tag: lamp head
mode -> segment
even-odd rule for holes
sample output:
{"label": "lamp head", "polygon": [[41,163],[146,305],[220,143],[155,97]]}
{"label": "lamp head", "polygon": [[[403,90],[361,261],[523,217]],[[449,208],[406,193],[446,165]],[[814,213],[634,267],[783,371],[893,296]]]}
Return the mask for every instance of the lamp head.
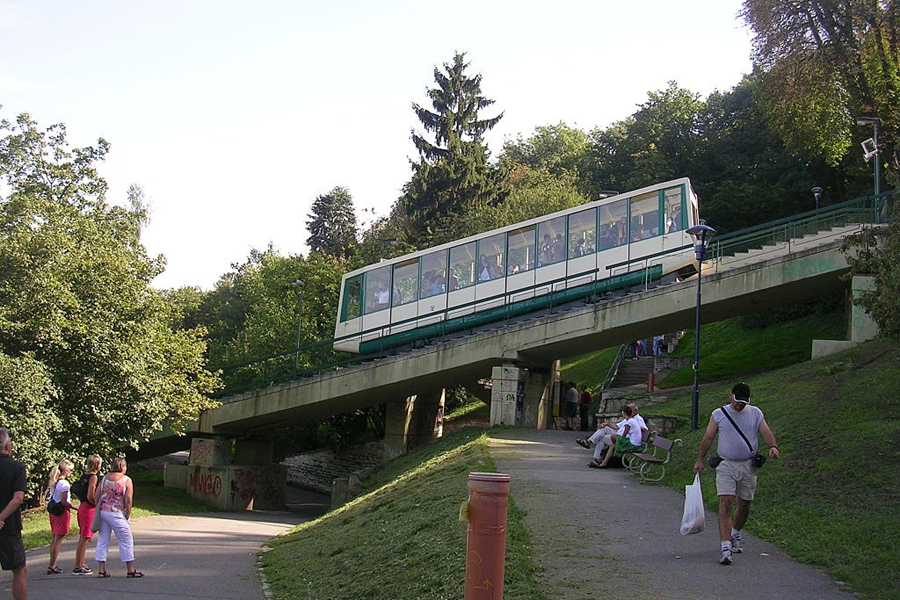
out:
{"label": "lamp head", "polygon": [[715,229],[707,225],[703,219],[700,219],[698,224],[690,228],[686,231],[694,240],[694,250],[698,261],[702,262],[705,257],[707,248],[710,240],[716,233]]}
{"label": "lamp head", "polygon": [[872,117],[864,116],[858,118],[857,123],[859,125],[873,125],[879,123],[879,117]]}

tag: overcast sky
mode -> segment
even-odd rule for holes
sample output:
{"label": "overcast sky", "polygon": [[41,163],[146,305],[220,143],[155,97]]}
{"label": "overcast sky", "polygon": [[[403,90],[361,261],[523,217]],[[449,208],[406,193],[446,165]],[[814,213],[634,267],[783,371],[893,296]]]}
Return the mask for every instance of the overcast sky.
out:
{"label": "overcast sky", "polygon": [[359,214],[386,214],[410,175],[409,159],[415,156],[409,130],[418,126],[410,103],[428,104],[424,91],[433,84],[433,68],[451,60],[455,51],[467,52],[471,74],[482,73],[482,92],[497,103],[483,115],[506,114],[487,139],[495,157],[505,139],[531,135],[535,127],[563,122],[586,130],[607,126],[632,114],[650,91],[663,90],[670,79],[705,98],[713,90],[729,91],[750,68],[750,34],[738,17],[740,0],[641,0],[558,0],[552,3],[523,0],[433,2],[406,0],[259,1],[165,0],[126,2],[107,0],[0,0],[0,117],[9,119],[26,111],[43,127],[60,122],[66,124],[72,146],[89,145],[101,137],[111,143],[111,153],[99,171],[110,182],[109,202],[124,204],[128,185],[140,184],[150,199],[153,213],[143,239],[150,253],[166,255],[168,267],[154,283],[159,288],[195,285],[208,290],[233,262],[242,262],[252,247],[263,249],[270,242],[284,254],[305,253],[306,222],[313,199],[339,185],[349,188]]}

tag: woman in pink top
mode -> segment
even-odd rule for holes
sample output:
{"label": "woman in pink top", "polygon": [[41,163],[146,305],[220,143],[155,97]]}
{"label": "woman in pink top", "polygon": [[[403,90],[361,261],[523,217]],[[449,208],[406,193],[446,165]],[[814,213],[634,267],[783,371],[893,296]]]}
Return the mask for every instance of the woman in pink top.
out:
{"label": "woman in pink top", "polygon": [[98,562],[98,577],[107,578],[111,576],[106,570],[106,562],[111,533],[114,531],[118,542],[120,559],[127,567],[127,577],[132,578],[143,577],[143,573],[135,570],[134,565],[133,538],[129,521],[133,503],[133,485],[131,479],[125,475],[127,468],[126,459],[119,457],[112,461],[111,469],[98,486],[94,503],[100,512],[100,523],[95,557]]}

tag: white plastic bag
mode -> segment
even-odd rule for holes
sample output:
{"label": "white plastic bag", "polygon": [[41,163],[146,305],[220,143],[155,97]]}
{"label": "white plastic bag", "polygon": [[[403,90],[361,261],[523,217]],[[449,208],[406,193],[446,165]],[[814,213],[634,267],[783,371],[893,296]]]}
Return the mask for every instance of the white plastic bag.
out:
{"label": "white plastic bag", "polygon": [[699,474],[696,474],[693,484],[685,486],[685,500],[684,509],[680,531],[682,535],[696,534],[702,532],[705,528],[705,513],[701,491]]}

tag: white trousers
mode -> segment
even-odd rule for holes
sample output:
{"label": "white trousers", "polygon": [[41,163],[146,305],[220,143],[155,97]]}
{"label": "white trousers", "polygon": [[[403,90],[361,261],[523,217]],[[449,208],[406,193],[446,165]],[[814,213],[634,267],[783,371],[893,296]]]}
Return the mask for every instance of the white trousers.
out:
{"label": "white trousers", "polygon": [[129,523],[121,511],[101,511],[99,533],[95,553],[95,559],[99,562],[106,562],[110,540],[111,533],[115,532],[118,544],[121,563],[134,561],[133,538]]}
{"label": "white trousers", "polygon": [[594,448],[593,457],[598,460],[602,460],[603,453],[606,448],[612,445],[611,435],[615,433],[615,431],[609,427],[603,427],[590,436],[589,440],[594,444]]}

